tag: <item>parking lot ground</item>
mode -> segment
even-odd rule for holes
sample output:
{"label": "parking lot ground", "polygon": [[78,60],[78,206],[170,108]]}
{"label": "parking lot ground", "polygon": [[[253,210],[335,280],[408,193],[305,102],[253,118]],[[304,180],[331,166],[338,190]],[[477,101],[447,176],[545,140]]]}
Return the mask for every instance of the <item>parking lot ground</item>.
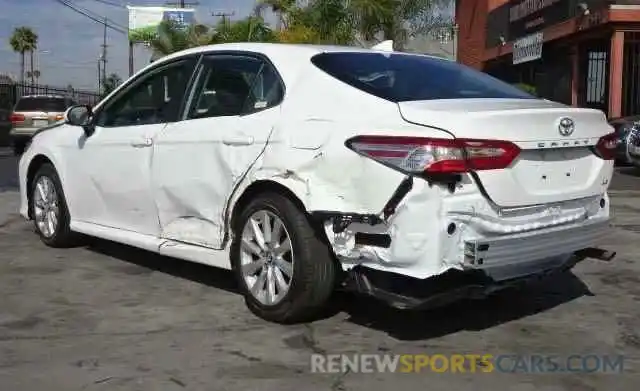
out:
{"label": "parking lot ground", "polygon": [[[17,193],[13,190],[0,194],[0,391],[138,390],[168,391],[177,390],[279,390],[379,391],[392,389],[533,391],[590,390],[634,390],[640,382],[640,179],[629,175],[631,185],[611,192],[615,227],[603,247],[619,252],[613,263],[586,260],[570,273],[549,279],[518,292],[506,292],[482,301],[465,301],[436,311],[398,312],[373,301],[340,294],[334,299],[335,310],[324,319],[305,325],[284,326],[267,323],[250,314],[233,286],[231,274],[200,265],[158,256],[124,246],[96,240],[83,247],[63,250],[46,248],[37,238],[29,224],[16,217]],[[623,373],[472,373],[468,365],[466,373],[360,373],[326,374],[310,373],[310,356],[314,354],[482,354],[554,355],[564,359],[572,355],[625,355]],[[592,357],[590,369],[598,365]]]}

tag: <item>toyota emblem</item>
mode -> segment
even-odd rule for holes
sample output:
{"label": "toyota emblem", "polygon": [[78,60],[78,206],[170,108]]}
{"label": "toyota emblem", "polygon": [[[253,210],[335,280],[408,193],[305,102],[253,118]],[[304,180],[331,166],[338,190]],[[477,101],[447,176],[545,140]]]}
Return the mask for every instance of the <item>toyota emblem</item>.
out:
{"label": "toyota emblem", "polygon": [[571,135],[574,131],[575,130],[575,126],[574,122],[571,118],[565,117],[560,119],[558,126],[559,133],[563,136],[567,136]]}

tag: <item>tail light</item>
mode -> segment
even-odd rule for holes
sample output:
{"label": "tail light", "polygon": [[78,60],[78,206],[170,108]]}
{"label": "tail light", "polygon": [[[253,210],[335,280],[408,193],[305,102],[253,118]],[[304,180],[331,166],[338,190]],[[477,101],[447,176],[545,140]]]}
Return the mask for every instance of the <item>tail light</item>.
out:
{"label": "tail light", "polygon": [[13,113],[10,116],[10,121],[13,125],[14,124],[26,121],[25,120],[25,116],[21,114]]}
{"label": "tail light", "polygon": [[595,146],[594,151],[596,155],[605,160],[611,160],[615,159],[617,150],[618,142],[618,135],[615,133],[611,133],[602,137],[601,137]]}
{"label": "tail light", "polygon": [[378,136],[356,136],[346,141],[346,146],[356,152],[402,172],[409,174],[429,173],[434,174],[444,174],[463,173],[472,170],[490,170],[507,168],[519,154],[520,148],[511,142],[496,140],[462,139],[445,139],[414,137]]}

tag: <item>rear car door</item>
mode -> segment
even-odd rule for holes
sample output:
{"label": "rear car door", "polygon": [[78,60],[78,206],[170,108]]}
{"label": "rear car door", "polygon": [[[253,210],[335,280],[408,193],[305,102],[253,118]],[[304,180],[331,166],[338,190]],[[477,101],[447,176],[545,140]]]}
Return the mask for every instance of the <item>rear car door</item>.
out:
{"label": "rear car door", "polygon": [[163,238],[215,248],[221,248],[223,241],[226,204],[236,188],[263,151],[275,122],[279,117],[279,105],[283,98],[284,87],[275,67],[266,59],[256,55],[216,54],[205,56],[197,72],[197,81],[190,95],[190,102],[184,114],[184,120],[170,125],[162,130],[155,142],[152,171],[152,180],[155,186],[155,196]]}
{"label": "rear car door", "polygon": [[184,96],[198,58],[192,57],[164,64],[142,75],[108,101],[95,115],[95,131],[91,136],[78,139],[76,144],[68,147],[69,172],[73,172],[69,179],[72,183],[66,192],[72,192],[73,219],[157,237],[159,231],[158,221],[150,175],[154,140],[166,125],[178,121],[184,102]]}

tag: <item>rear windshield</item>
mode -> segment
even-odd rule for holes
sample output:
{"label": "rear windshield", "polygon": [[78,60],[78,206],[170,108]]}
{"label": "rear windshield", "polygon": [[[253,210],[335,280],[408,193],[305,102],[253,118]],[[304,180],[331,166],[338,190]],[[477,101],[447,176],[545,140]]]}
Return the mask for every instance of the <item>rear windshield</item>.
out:
{"label": "rear windshield", "polygon": [[325,72],[341,81],[372,95],[394,102],[443,99],[480,98],[504,98],[533,99],[537,98],[489,75],[451,61],[423,56],[405,54],[333,52],[315,55],[311,60],[313,64]]}
{"label": "rear windshield", "polygon": [[68,100],[63,98],[47,97],[26,97],[19,99],[16,105],[14,111],[33,111],[56,112],[64,112],[72,103]]}

